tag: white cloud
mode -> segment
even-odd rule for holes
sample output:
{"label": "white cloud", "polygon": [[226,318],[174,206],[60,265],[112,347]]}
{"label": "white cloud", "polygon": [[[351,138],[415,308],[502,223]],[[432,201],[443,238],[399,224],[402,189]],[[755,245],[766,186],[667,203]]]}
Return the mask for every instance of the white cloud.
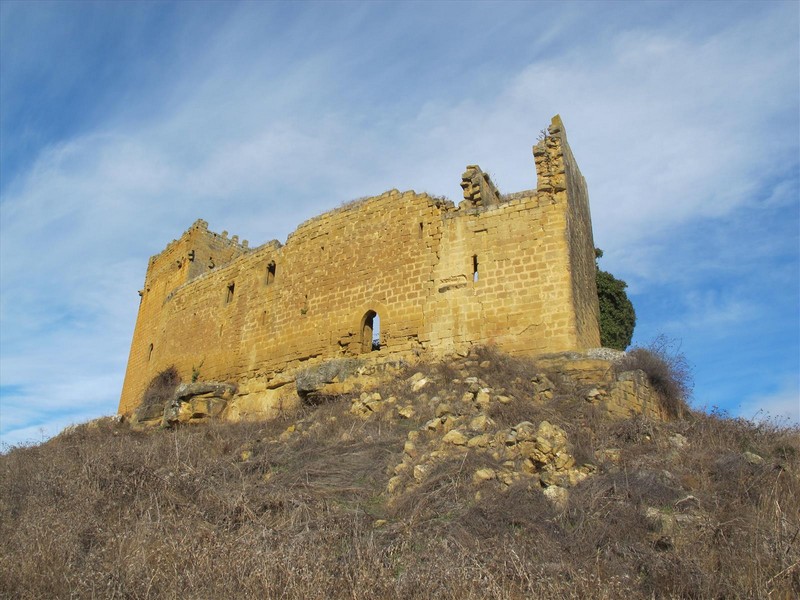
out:
{"label": "white cloud", "polygon": [[663,328],[667,330],[681,330],[694,331],[702,329],[706,331],[713,331],[733,327],[752,316],[756,309],[753,305],[742,299],[735,294],[706,289],[701,291],[689,291],[682,299],[681,313],[679,319],[664,322]]}
{"label": "white cloud", "polygon": [[785,382],[779,390],[773,393],[752,398],[745,401],[738,407],[737,416],[747,419],[759,421],[764,420],[775,420],[780,423],[800,425],[800,382],[796,378]]}

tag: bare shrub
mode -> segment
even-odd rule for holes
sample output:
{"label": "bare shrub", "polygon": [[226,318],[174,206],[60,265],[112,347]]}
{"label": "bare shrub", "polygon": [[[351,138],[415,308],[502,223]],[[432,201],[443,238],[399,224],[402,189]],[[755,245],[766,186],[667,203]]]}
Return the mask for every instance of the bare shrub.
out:
{"label": "bare shrub", "polygon": [[559,537],[560,529],[554,523],[556,513],[540,489],[533,487],[526,482],[517,482],[502,492],[493,487],[483,491],[481,501],[469,507],[461,520],[472,534],[485,539],[523,532],[535,538]]}
{"label": "bare shrub", "polygon": [[659,335],[646,347],[633,347],[616,365],[617,372],[640,370],[646,374],[650,383],[659,395],[663,407],[672,417],[679,417],[688,412],[687,401],[691,395],[693,384],[692,370],[685,356],[681,351],[677,342],[663,335]]}
{"label": "bare shrub", "polygon": [[482,368],[482,373],[500,382],[512,382],[517,379],[530,381],[531,377],[536,374],[536,369],[534,361],[527,357],[516,357],[502,352],[494,346],[478,346],[472,349],[470,356],[474,356],[478,360],[482,362],[487,360],[490,364],[489,367]]}
{"label": "bare shrub", "polygon": [[174,366],[170,366],[159,373],[150,381],[142,397],[141,407],[150,407],[156,405],[163,405],[166,401],[170,400],[181,381],[180,375]]}

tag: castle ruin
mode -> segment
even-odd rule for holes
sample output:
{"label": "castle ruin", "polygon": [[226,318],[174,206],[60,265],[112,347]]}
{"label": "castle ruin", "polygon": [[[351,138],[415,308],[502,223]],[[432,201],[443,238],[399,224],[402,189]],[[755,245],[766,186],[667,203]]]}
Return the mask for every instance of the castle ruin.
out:
{"label": "castle ruin", "polygon": [[568,145],[561,119],[555,116],[545,136],[533,148],[537,177],[537,189],[502,196],[481,168],[470,165],[462,176],[463,200],[458,204],[424,194],[392,190],[378,196],[356,201],[304,222],[282,244],[273,240],[258,247],[212,232],[201,219],[149,261],[118,412],[131,415],[153,377],[174,364],[184,381],[196,379],[235,383],[239,400],[228,407],[230,419],[263,416],[281,406],[293,389],[291,372],[333,358],[368,356],[386,360],[422,353],[444,354],[467,351],[472,345],[493,345],[510,354],[538,355],[600,346],[594,246],[586,185]]}

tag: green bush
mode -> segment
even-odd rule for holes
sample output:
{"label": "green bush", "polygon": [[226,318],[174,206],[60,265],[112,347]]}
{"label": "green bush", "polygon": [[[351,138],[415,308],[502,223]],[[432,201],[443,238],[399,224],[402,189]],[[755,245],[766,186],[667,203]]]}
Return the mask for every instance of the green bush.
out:
{"label": "green bush", "polygon": [[[625,350],[631,341],[636,321],[636,316],[634,308],[625,291],[627,286],[626,282],[615,278],[614,276],[598,267],[596,277],[600,313],[599,319],[601,342],[603,347]],[[596,258],[602,257],[603,251],[595,248]]]}

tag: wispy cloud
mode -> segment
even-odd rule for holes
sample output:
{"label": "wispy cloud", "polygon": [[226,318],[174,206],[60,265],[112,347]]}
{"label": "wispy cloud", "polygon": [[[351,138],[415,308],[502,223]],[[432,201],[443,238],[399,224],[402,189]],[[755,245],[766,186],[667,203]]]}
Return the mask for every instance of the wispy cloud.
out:
{"label": "wispy cloud", "polygon": [[798,391],[798,381],[796,376],[793,380],[786,380],[780,388],[772,393],[749,398],[741,403],[735,414],[749,420],[773,420],[779,423],[785,423],[800,425],[800,395]]}

